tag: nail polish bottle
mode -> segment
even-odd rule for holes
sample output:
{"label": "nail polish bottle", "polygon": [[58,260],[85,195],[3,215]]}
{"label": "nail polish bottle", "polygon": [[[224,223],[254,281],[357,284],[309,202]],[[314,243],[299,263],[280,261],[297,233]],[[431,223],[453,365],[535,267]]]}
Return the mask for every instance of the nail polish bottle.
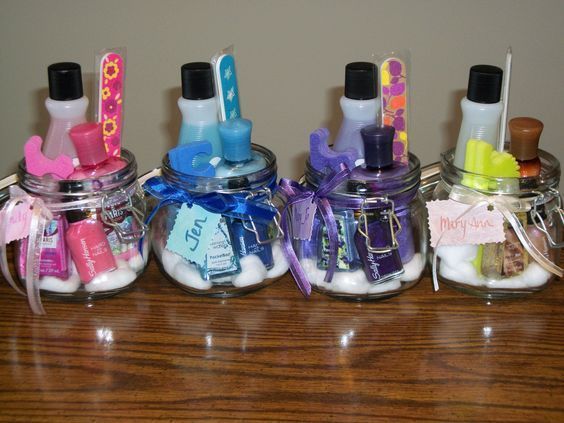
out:
{"label": "nail polish bottle", "polygon": [[[365,151],[365,164],[357,167],[351,172],[350,180],[361,181],[368,186],[371,192],[386,192],[399,189],[398,184],[404,183],[401,177],[409,172],[409,166],[405,163],[393,160],[393,141],[395,130],[392,126],[369,125],[361,130]],[[395,205],[395,212],[402,229],[397,235],[400,256],[403,264],[408,263],[413,258],[415,251],[410,209],[399,203]],[[404,199],[405,206],[411,199]]]}
{"label": "nail polish bottle", "polygon": [[[394,248],[394,238],[399,229],[393,220],[394,207],[388,202],[383,202],[377,208],[364,209],[364,215],[360,216],[357,230],[354,236],[355,243],[368,281],[375,283],[383,282],[396,277],[404,272],[399,246]],[[365,152],[365,165],[351,174],[351,179],[364,179],[369,183],[375,184],[377,179],[381,181],[383,193],[390,188],[383,181],[382,177],[388,175],[396,177],[408,172],[407,165],[393,161],[393,144],[394,128],[390,126],[377,127],[375,124],[361,129]],[[405,230],[409,235],[404,241],[397,240],[398,245],[404,249],[404,254],[408,262],[414,255],[411,221],[407,220],[400,233]],[[371,252],[368,247],[383,250],[378,252]],[[373,182],[369,182],[372,178]]]}
{"label": "nail polish bottle", "polygon": [[[182,95],[178,100],[178,106],[182,115],[182,121],[178,141],[178,145],[201,141],[209,141],[213,147],[211,157],[222,157],[222,148],[218,128],[218,102],[214,92],[212,69],[210,63],[202,62],[194,62],[185,64],[181,67]],[[198,158],[199,165],[203,159]]]}
{"label": "nail polish bottle", "polygon": [[102,128],[100,124],[91,122],[81,124],[73,127],[69,132],[70,137],[75,147],[80,164],[69,177],[70,180],[81,180],[99,177],[121,169],[126,166],[126,162],[119,157],[108,157],[103,139]]}
{"label": "nail polish bottle", "polygon": [[82,78],[80,65],[70,62],[54,63],[48,67],[49,96],[44,103],[50,115],[50,123],[47,135],[42,147],[43,154],[50,159],[54,159],[63,154],[72,158],[76,158],[76,152],[68,133],[72,127],[86,121],[86,112],[89,102],[87,97],[83,96]]}
{"label": "nail polish bottle", "polygon": [[103,224],[95,218],[95,213],[87,210],[71,210],[66,213],[69,226],[65,238],[79,275],[83,283],[88,283],[95,277],[101,273],[113,270],[117,267],[116,262],[105,234]]}
{"label": "nail polish bottle", "polygon": [[467,140],[473,139],[485,141],[496,147],[503,104],[500,100],[503,72],[499,67],[488,65],[474,65],[470,70],[467,94],[461,101],[461,107],[463,116],[455,151],[454,165],[460,169],[464,169],[466,153]]}
{"label": "nail polish bottle", "polygon": [[223,160],[221,164],[216,168],[216,177],[225,177],[240,176],[258,171],[266,167],[266,160],[258,153],[252,151],[251,144],[252,121],[241,118],[236,118],[219,123],[219,129],[220,137],[222,142]]}
{"label": "nail polish bottle", "polygon": [[[64,235],[67,229],[67,223],[64,215],[55,215],[53,219],[46,226],[44,230],[43,236],[40,242],[41,246],[41,251],[39,265],[39,277],[50,276],[65,280],[69,278],[69,252],[64,239]],[[19,274],[23,279],[26,275],[27,249],[29,245],[28,238],[23,238],[20,244]]]}
{"label": "nail polish bottle", "polygon": [[541,162],[538,156],[538,146],[540,138],[544,125],[540,120],[528,117],[518,117],[510,120],[508,124],[510,133],[510,145],[509,152],[516,158],[519,165],[520,175],[522,178],[529,177],[536,177],[540,175],[541,171]]}
{"label": "nail polish bottle", "polygon": [[332,149],[338,152],[343,152],[350,148],[355,148],[360,157],[364,157],[364,149],[362,139],[360,133],[360,128],[376,123],[378,113],[380,108],[380,104],[377,98],[378,75],[376,65],[368,62],[354,62],[346,65],[345,72],[345,91],[340,100],[340,104],[343,114],[343,120],[334,144]]}
{"label": "nail polish bottle", "polygon": [[[268,271],[274,266],[274,264],[271,245],[268,243],[262,244],[258,242],[255,233],[245,228],[242,221],[238,219],[230,219],[230,227],[233,238],[234,247],[238,254],[239,258],[242,258],[249,255],[254,255],[258,256]],[[258,234],[260,240],[265,240],[269,239],[268,227],[263,224],[255,223]]]}

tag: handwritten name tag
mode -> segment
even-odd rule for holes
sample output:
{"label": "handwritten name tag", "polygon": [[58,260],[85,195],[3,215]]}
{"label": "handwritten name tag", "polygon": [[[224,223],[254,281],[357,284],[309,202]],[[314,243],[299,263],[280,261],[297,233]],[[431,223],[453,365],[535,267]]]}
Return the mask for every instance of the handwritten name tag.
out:
{"label": "handwritten name tag", "polygon": [[461,245],[495,243],[505,241],[504,220],[503,216],[498,210],[488,210],[488,206],[484,205],[468,211],[472,206],[456,202],[452,200],[434,200],[426,203],[429,216],[429,224],[431,239],[431,246],[435,247],[438,240],[442,235],[441,245]]}
{"label": "handwritten name tag", "polygon": [[211,239],[221,218],[221,215],[208,212],[197,204],[190,207],[183,203],[178,213],[173,228],[168,238],[166,247],[167,249],[180,255],[186,259],[201,266],[205,265],[206,256]]}
{"label": "handwritten name tag", "polygon": [[[32,214],[29,201],[23,201],[16,205],[11,212],[6,225],[5,239],[4,240],[7,244],[13,241],[28,237],[29,235],[30,225]],[[0,219],[6,219],[5,212],[0,212]]]}

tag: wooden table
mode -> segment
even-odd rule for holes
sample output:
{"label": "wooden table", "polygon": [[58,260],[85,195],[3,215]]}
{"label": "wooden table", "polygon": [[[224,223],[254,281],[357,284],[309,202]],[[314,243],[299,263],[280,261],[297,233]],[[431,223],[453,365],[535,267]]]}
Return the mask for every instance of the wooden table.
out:
{"label": "wooden table", "polygon": [[25,299],[14,293],[2,279],[0,290],[0,419],[4,421],[40,422],[70,420],[93,421],[174,421],[183,419],[305,421],[564,421],[564,284],[556,282],[544,291],[524,300],[490,302],[466,296],[445,287],[434,295],[428,277],[404,295],[381,302],[352,303],[335,300],[315,293],[308,301],[301,296],[288,275],[268,288],[242,298],[220,300],[186,295],[163,278],[153,262],[133,290],[115,298],[84,305],[45,301],[48,316],[38,317],[31,315]]}

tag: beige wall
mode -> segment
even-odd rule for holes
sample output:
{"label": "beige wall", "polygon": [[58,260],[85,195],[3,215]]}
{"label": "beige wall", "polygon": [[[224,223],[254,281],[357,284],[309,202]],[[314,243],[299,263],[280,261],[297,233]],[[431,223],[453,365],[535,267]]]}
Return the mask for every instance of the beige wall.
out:
{"label": "beige wall", "polygon": [[104,47],[126,46],[128,50],[128,67],[125,120],[125,145],[136,153],[142,171],[157,166],[163,153],[175,142],[180,118],[176,103],[179,92],[179,68],[184,62],[206,60],[217,50],[231,43],[235,44],[243,114],[254,121],[254,141],[271,148],[278,156],[281,175],[295,177],[301,173],[310,131],[320,126],[338,127],[341,118],[338,103],[343,83],[344,65],[350,61],[369,58],[371,54],[399,48],[410,48],[412,53],[412,83],[411,146],[424,165],[436,161],[440,152],[451,145],[456,136],[460,119],[458,103],[466,86],[469,66],[480,63],[503,65],[506,47],[511,44],[514,53],[510,116],[531,115],[545,121],[542,145],[564,160],[564,109],[564,1],[467,0],[399,1],[128,1],[48,1],[0,0],[0,133],[2,149],[0,156],[0,176],[12,171],[21,155],[24,141],[33,133],[44,135],[49,121],[42,103],[46,95],[46,65],[58,61],[77,61],[84,67],[87,91],[91,93],[94,52]]}

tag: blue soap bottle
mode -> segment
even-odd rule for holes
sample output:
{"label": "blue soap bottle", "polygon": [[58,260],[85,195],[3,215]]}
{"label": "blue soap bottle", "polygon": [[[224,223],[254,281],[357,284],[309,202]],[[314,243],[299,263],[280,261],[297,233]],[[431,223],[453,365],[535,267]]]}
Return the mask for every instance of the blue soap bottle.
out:
{"label": "blue soap bottle", "polygon": [[252,123],[249,119],[237,118],[219,123],[219,132],[222,143],[223,159],[221,163],[216,169],[216,177],[227,177],[240,176],[259,171],[265,168],[267,164],[265,159],[260,153],[252,151],[251,140]]}
{"label": "blue soap bottle", "polygon": [[179,145],[202,141],[206,141],[210,142],[212,149],[211,157],[222,157],[222,148],[218,128],[218,106],[217,99],[214,94],[213,77],[212,69],[210,63],[200,62],[185,63],[181,68],[182,90],[182,95],[178,100],[178,106],[182,114],[182,121],[178,141]]}

